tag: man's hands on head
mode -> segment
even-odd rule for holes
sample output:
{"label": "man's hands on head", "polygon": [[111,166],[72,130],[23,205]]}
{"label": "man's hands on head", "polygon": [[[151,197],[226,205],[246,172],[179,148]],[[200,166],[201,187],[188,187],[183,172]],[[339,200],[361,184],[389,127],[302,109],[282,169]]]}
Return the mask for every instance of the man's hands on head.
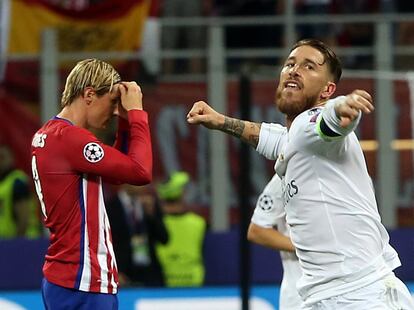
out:
{"label": "man's hands on head", "polygon": [[355,90],[349,94],[342,100],[335,105],[335,112],[337,116],[341,119],[340,124],[344,128],[348,126],[351,122],[357,118],[360,112],[367,113],[367,114],[371,113],[374,109],[372,102],[372,98],[370,94],[363,90]]}
{"label": "man's hands on head", "polygon": [[143,110],[143,106],[142,101],[143,95],[140,86],[135,82],[125,82],[123,81],[118,84],[117,83],[120,94],[121,102],[122,109],[123,107],[126,111],[133,110]]}
{"label": "man's hands on head", "polygon": [[198,101],[193,104],[193,106],[187,115],[187,122],[191,124],[201,124],[206,127],[210,129],[218,129],[222,127],[225,121],[225,116],[217,112],[204,101]]}

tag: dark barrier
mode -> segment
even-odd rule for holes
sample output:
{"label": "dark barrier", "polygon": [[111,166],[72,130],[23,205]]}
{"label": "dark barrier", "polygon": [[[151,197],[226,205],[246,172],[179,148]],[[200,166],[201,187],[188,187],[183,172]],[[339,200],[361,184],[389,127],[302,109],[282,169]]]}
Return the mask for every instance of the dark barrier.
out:
{"label": "dark barrier", "polygon": [[[48,241],[43,239],[37,240],[16,239],[14,240],[0,241],[0,290],[25,289],[36,289],[40,287],[40,282],[42,277],[41,268]],[[235,285],[240,281],[239,268],[239,244],[240,240],[238,231],[233,231],[226,233],[207,233],[205,243],[206,285]],[[282,276],[282,269],[278,252],[255,245],[251,246],[251,280],[253,284],[279,284]],[[396,270],[396,274],[405,282],[414,281],[414,229],[398,229],[390,233],[391,243],[399,253],[403,266]]]}
{"label": "dark barrier", "polygon": [[10,240],[0,240],[0,289],[32,289],[40,287],[42,276],[42,266],[45,254],[48,244],[48,240],[43,239],[33,240],[29,240],[21,238]]}

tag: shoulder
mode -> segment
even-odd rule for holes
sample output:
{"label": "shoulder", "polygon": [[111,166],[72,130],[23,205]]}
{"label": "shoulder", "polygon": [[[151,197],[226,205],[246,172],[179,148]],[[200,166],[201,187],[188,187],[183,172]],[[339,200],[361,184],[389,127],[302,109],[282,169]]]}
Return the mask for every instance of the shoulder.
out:
{"label": "shoulder", "polygon": [[56,142],[60,141],[66,145],[70,144],[77,141],[81,141],[85,139],[96,139],[96,137],[89,131],[85,129],[71,124],[65,121],[59,120],[50,120],[37,131],[34,136],[32,144],[43,144],[44,142],[52,139]]}
{"label": "shoulder", "polygon": [[61,128],[60,133],[63,144],[67,146],[68,148],[71,147],[82,146],[82,147],[89,143],[99,143],[99,142],[96,136],[91,132],[84,128],[68,125],[70,126],[65,126]]}
{"label": "shoulder", "polygon": [[316,123],[318,117],[322,111],[323,109],[323,107],[315,107],[313,108],[312,108],[303,112],[296,117],[294,123],[297,119],[297,122],[303,124]]}
{"label": "shoulder", "polygon": [[78,127],[63,121],[52,121],[46,126],[44,126],[45,130],[39,130],[34,139],[36,139],[36,136],[42,135],[44,141],[43,145],[48,147],[47,151],[52,151],[66,157],[73,157],[74,155],[83,153],[85,157],[92,156],[96,153],[103,154],[103,148],[102,144],[93,133],[84,128]]}
{"label": "shoulder", "polygon": [[84,128],[72,125],[65,125],[61,127],[61,131],[62,135],[69,136],[72,138],[87,137],[95,137],[90,131]]}
{"label": "shoulder", "polygon": [[311,128],[315,128],[319,116],[320,116],[323,109],[322,107],[316,107],[311,109],[310,109],[303,112],[296,117],[292,123],[289,132],[290,137],[296,133],[302,135],[303,132],[309,132]]}

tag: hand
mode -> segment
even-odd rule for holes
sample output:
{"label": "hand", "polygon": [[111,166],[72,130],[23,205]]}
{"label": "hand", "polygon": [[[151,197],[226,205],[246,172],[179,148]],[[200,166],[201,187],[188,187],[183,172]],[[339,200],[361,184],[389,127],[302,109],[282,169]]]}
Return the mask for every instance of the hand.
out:
{"label": "hand", "polygon": [[341,119],[340,123],[341,127],[346,127],[354,120],[358,117],[360,111],[369,114],[375,109],[372,103],[372,99],[371,95],[367,92],[363,90],[354,90],[351,94],[347,95],[343,101],[338,102],[335,106],[335,111],[337,116]]}
{"label": "hand", "polygon": [[122,82],[119,84],[119,89],[121,97],[121,104],[123,108],[127,111],[134,110],[143,110],[142,98],[143,96],[140,86],[135,82]]}
{"label": "hand", "polygon": [[116,109],[117,113],[116,114],[120,117],[126,120],[128,120],[128,113],[122,105],[121,101],[119,101],[117,105],[117,111]]}
{"label": "hand", "polygon": [[155,214],[155,204],[156,202],[154,196],[153,196],[149,194],[140,194],[138,198],[146,214],[151,216]]}
{"label": "hand", "polygon": [[218,129],[224,124],[225,116],[217,112],[212,108],[204,101],[196,101],[193,106],[187,115],[187,122],[191,124],[201,124],[210,129]]}

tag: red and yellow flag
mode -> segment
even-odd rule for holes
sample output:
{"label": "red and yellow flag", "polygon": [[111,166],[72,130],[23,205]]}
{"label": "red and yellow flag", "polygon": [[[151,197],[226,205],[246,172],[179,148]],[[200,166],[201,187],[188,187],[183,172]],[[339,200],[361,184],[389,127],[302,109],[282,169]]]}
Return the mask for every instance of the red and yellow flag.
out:
{"label": "red and yellow flag", "polygon": [[42,31],[47,28],[53,28],[57,30],[59,50],[63,52],[76,51],[128,51],[135,50],[140,47],[144,24],[147,17],[151,0],[110,0],[104,1],[100,4],[92,5],[85,10],[79,11],[72,9],[64,9],[51,4],[45,0],[12,0],[11,5],[10,27],[8,53],[36,53],[40,51]]}

